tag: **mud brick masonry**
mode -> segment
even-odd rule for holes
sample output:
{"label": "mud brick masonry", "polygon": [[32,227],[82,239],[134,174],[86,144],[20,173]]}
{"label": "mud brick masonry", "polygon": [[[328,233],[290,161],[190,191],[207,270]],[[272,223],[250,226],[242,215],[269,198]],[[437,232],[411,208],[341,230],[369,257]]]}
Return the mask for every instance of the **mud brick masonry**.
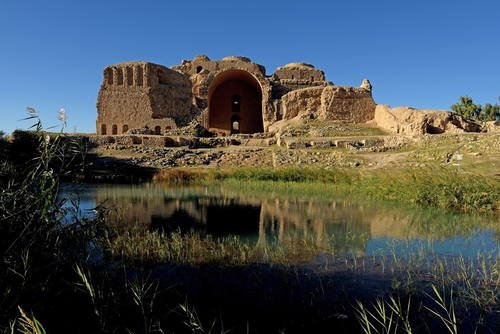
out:
{"label": "mud brick masonry", "polygon": [[499,121],[480,124],[449,111],[403,107],[392,108],[388,105],[376,104],[372,97],[372,85],[367,79],[363,80],[360,87],[340,86],[325,80],[324,72],[309,64],[293,63],[277,68],[273,75],[267,75],[265,68],[245,57],[236,56],[226,57],[220,60],[212,60],[202,55],[171,68],[147,62],[124,62],[104,68],[103,81],[98,94],[96,133],[102,135],[140,134],[145,135],[166,135],[171,130],[197,124],[221,136],[234,134],[279,133],[279,129],[292,122],[308,119],[354,123],[370,122],[388,132],[409,135],[432,134],[448,132],[499,132]]}
{"label": "mud brick masonry", "polygon": [[368,80],[363,80],[361,87],[351,87],[339,86],[325,80],[324,72],[311,65],[302,63],[291,63],[277,69],[273,75],[267,75],[265,68],[245,57],[226,57],[221,60],[212,60],[202,55],[190,60],[184,60],[181,65],[169,67],[142,61],[119,63],[105,68],[103,81],[99,92],[97,106],[98,113],[97,124],[97,134],[108,135],[129,133],[134,129],[149,129],[152,133],[161,135],[171,129],[186,125],[195,119],[206,128],[221,134],[266,132],[273,123],[294,118],[314,118],[324,120],[336,120],[350,122],[365,122],[374,118],[376,105],[372,98],[371,85]]}

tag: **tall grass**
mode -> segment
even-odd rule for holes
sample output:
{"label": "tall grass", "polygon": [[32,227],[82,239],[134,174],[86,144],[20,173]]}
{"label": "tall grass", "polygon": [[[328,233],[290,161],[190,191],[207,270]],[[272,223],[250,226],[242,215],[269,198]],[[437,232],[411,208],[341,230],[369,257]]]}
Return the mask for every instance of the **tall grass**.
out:
{"label": "tall grass", "polygon": [[18,332],[21,334],[45,334],[47,333],[45,329],[41,323],[33,316],[28,316],[25,312],[21,307],[19,307],[19,311],[20,315],[18,319],[19,326],[18,327]]}
{"label": "tall grass", "polygon": [[447,302],[442,293],[432,284],[433,295],[429,296],[437,309],[425,305],[421,302],[417,307],[411,303],[411,298],[408,298],[407,304],[402,303],[400,297],[390,296],[386,298],[377,298],[371,306],[366,306],[361,302],[357,300],[356,313],[362,332],[366,334],[379,333],[389,334],[404,333],[410,334],[414,333],[416,319],[421,318],[421,314],[417,317],[415,309],[423,309],[429,312],[425,315],[435,318],[431,320],[436,321],[445,328],[448,333],[453,334],[458,334],[458,324],[452,295]]}
{"label": "tall grass", "polygon": [[378,297],[373,304],[371,310],[365,306],[362,302],[357,301],[356,314],[362,329],[365,334],[378,333],[405,333],[409,334],[413,333],[410,318],[411,299],[409,298],[406,305],[402,305],[400,298],[391,296],[386,300]]}
{"label": "tall grass", "polygon": [[153,181],[158,181],[160,182],[165,181],[171,184],[179,185],[190,184],[197,182],[201,179],[206,175],[203,171],[199,170],[190,170],[182,169],[176,168],[178,169],[165,169],[161,170],[153,176]]}
{"label": "tall grass", "polygon": [[247,188],[259,188],[263,191],[282,192],[293,191],[299,193],[306,191],[307,195],[335,196],[341,193],[347,193],[379,200],[395,201],[420,206],[441,208],[465,212],[490,213],[499,211],[500,205],[500,189],[498,181],[488,177],[461,172],[457,169],[449,169],[443,168],[430,170],[416,169],[370,170],[361,171],[344,169],[327,170],[314,168],[289,168],[277,169],[255,168],[244,168],[232,170],[200,172],[191,173],[187,170],[166,170],[156,176],[156,181],[179,183],[179,178],[184,183],[212,183],[222,182],[239,186]]}
{"label": "tall grass", "polygon": [[491,212],[498,211],[500,202],[500,189],[498,183],[486,177],[461,173],[457,170],[438,169],[433,171],[417,170],[402,170],[394,172],[385,172],[373,174],[362,175],[353,187],[354,192],[364,193],[373,198],[381,198],[396,201],[402,201],[423,206],[449,209],[466,212]]}
{"label": "tall grass", "polygon": [[125,232],[109,238],[110,232],[102,247],[114,258],[129,263],[148,263],[189,264],[193,265],[200,264],[218,264],[226,266],[235,265],[245,265],[259,263],[272,263],[284,265],[296,265],[310,262],[315,256],[327,254],[334,255],[335,248],[333,243],[327,243],[328,246],[319,247],[314,239],[308,240],[287,240],[271,246],[264,245],[255,247],[243,242],[237,236],[232,236],[216,239],[209,237],[203,237],[195,233],[184,234],[177,232],[167,234],[146,231],[148,232]]}
{"label": "tall grass", "polygon": [[[451,333],[457,333],[473,326],[477,331],[482,327],[481,320],[498,311],[500,306],[500,284],[499,259],[497,255],[478,254],[477,258],[469,259],[460,256],[451,258],[444,256],[434,256],[431,260],[428,253],[420,253],[404,258],[398,258],[396,254],[380,257],[347,257],[343,259],[336,257],[335,247],[327,248],[318,248],[306,241],[282,245],[278,247],[262,247],[258,244],[251,246],[235,237],[228,237],[219,239],[203,238],[195,234],[183,234],[176,232],[168,235],[155,232],[142,232],[134,234],[127,232],[108,239],[106,251],[114,258],[125,264],[132,265],[140,263],[168,265],[208,265],[229,269],[254,264],[276,264],[293,272],[298,265],[309,263],[319,256],[330,258],[324,266],[326,276],[330,266],[333,270],[340,265],[342,274],[348,272],[354,277],[366,275],[388,275],[394,279],[390,295],[378,297],[372,302],[358,302],[353,309],[361,330],[365,333],[420,333],[426,325],[432,329],[441,328]],[[195,307],[186,303],[181,305],[181,310],[186,316],[186,325],[193,329],[201,326]],[[256,266],[255,276],[259,277],[259,270]]]}
{"label": "tall grass", "polygon": [[67,172],[75,153],[69,151],[73,144],[62,139],[62,133],[49,135],[44,131],[39,119],[31,131],[17,131],[14,135],[12,141],[2,144],[2,149],[5,154],[0,157],[2,168],[0,185],[0,328],[20,314],[17,323],[20,332],[41,333],[45,331],[36,318],[27,315],[35,305],[51,298],[51,294],[58,292],[48,288],[61,283],[66,271],[76,259],[85,259],[88,254],[88,242],[92,234],[90,226],[86,220],[77,220],[70,224],[63,224],[63,219],[68,213],[64,200],[58,199],[59,177]]}

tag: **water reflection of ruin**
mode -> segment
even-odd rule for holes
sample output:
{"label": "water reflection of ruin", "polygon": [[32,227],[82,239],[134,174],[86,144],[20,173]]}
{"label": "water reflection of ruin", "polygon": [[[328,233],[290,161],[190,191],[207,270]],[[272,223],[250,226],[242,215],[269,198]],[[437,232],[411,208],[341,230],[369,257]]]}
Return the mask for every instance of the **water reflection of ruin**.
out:
{"label": "water reflection of ruin", "polygon": [[192,231],[217,237],[237,234],[244,241],[260,246],[289,241],[305,240],[321,247],[333,246],[337,252],[345,253],[363,254],[370,238],[391,237],[400,239],[411,238],[438,238],[457,231],[446,230],[434,231],[427,231],[429,217],[415,211],[406,211],[384,207],[362,204],[348,200],[323,201],[311,200],[301,200],[272,196],[254,196],[217,188],[165,188],[141,185],[133,187],[96,188],[92,195],[97,203],[107,200],[107,207],[112,206],[116,209],[109,219],[126,223],[127,228],[132,224],[142,229],[169,231]]}
{"label": "water reflection of ruin", "polygon": [[106,201],[106,206],[113,208],[110,215],[110,219],[122,221],[153,230],[171,231],[179,229],[183,231],[194,231],[215,236],[237,235],[244,240],[262,246],[278,242],[284,242],[296,240],[306,240],[318,246],[326,247],[333,242],[336,249],[358,253],[363,252],[370,233],[370,225],[363,217],[363,211],[352,207],[348,202],[321,202],[274,198],[266,199],[248,196],[232,197],[212,189],[196,194],[177,193],[172,193],[173,189],[164,189],[165,193],[160,194],[161,190],[154,188],[134,188],[96,189],[94,196],[97,203]]}

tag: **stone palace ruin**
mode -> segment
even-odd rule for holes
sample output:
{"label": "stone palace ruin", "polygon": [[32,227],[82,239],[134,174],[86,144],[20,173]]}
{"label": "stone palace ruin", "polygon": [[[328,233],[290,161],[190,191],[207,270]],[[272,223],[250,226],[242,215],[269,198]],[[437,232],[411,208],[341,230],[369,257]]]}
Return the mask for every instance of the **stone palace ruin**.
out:
{"label": "stone palace ruin", "polygon": [[150,135],[167,135],[178,128],[177,133],[190,124],[196,124],[220,136],[239,134],[278,133],[283,125],[298,120],[312,119],[350,123],[361,123],[368,122],[388,132],[408,135],[431,134],[451,132],[497,131],[497,123],[482,125],[448,111],[402,107],[392,108],[387,105],[377,105],[372,98],[372,85],[367,79],[363,80],[360,87],[340,86],[325,80],[324,72],[309,64],[293,63],[277,68],[273,75],[267,75],[265,68],[245,57],[234,56],[212,61],[207,56],[201,55],[171,68],[143,61],[118,63],[105,68],[103,82],[98,93],[96,134],[109,136],[129,134]]}
{"label": "stone palace ruin", "polygon": [[147,62],[125,62],[107,67],[104,71],[104,79],[99,92],[97,106],[98,113],[97,124],[97,133],[103,135],[113,135],[129,133],[139,129],[147,129],[153,134],[161,135],[174,128],[184,126],[195,119],[206,128],[220,135],[227,135],[237,133],[258,133],[268,131],[270,125],[278,121],[296,118],[315,118],[323,120],[336,120],[348,122],[365,122],[374,118],[376,105],[372,98],[371,85],[368,80],[364,80],[360,87],[350,87],[338,86],[325,80],[324,72],[311,65],[302,63],[291,63],[277,69],[273,75],[267,75],[264,67],[244,57],[229,57],[214,61],[205,56],[198,56],[191,60],[184,60],[181,65],[168,67]]}

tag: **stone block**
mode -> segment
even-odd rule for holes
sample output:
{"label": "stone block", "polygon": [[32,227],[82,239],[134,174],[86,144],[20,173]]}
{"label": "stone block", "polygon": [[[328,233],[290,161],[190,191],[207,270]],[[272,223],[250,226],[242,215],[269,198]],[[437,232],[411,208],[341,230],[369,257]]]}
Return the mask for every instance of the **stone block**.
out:
{"label": "stone block", "polygon": [[306,143],[301,141],[290,141],[286,143],[286,147],[289,149],[303,149],[307,147]]}
{"label": "stone block", "polygon": [[329,141],[311,141],[310,143],[311,147],[316,148],[327,148],[331,147],[331,142]]}

